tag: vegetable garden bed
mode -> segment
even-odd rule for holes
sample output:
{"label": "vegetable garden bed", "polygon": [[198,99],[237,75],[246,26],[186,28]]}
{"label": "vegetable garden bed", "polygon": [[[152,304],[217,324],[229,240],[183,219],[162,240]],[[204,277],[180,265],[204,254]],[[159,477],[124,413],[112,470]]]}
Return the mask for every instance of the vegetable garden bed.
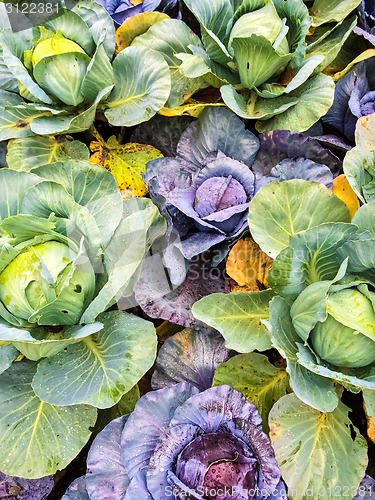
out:
{"label": "vegetable garden bed", "polygon": [[375,1],[357,0],[64,0],[33,2],[0,2],[0,498],[24,500],[161,500],[372,499],[375,493]]}

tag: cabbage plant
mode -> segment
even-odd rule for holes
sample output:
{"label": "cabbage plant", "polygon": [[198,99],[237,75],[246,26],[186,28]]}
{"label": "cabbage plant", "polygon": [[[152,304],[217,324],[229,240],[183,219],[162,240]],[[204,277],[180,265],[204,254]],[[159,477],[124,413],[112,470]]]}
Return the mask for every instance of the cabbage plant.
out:
{"label": "cabbage plant", "polygon": [[375,362],[374,259],[375,243],[374,234],[367,232],[368,220],[364,220],[367,214],[359,210],[351,224],[324,224],[291,237],[290,246],[283,250],[275,260],[269,275],[269,284],[280,296],[273,299],[270,305],[269,327],[272,334],[271,342],[287,360],[294,390],[299,398],[322,411],[332,411],[337,405],[339,399],[333,383],[338,383],[354,392],[364,391],[365,398],[375,398]]}
{"label": "cabbage plant", "polygon": [[[258,119],[257,127],[259,131],[282,129],[298,132],[307,130],[327,112],[332,103],[334,88],[333,79],[321,73],[334,59],[357,22],[354,17],[316,31],[320,35],[308,40],[307,36],[312,20],[303,1],[299,0],[288,1],[280,0],[241,2],[233,0],[184,0],[187,6],[199,21],[203,40],[198,43],[192,40],[185,46],[176,47],[174,56],[178,61],[179,74],[189,79],[202,79],[220,89],[223,100],[228,107],[242,118]],[[134,40],[133,45],[150,47],[153,40],[155,49],[169,60],[170,45],[173,41],[172,26],[173,21],[165,20],[154,25],[145,33]],[[176,27],[173,33],[183,30]]]}
{"label": "cabbage plant", "polygon": [[210,388],[200,393],[197,388],[185,382],[149,393],[139,400],[133,413],[113,421],[96,437],[88,456],[87,475],[74,483],[63,498],[67,500],[73,497],[75,491],[80,491],[82,498],[94,500],[100,498],[138,500],[159,500],[191,498],[223,500],[230,497],[237,500],[264,499],[286,500],[285,486],[280,479],[280,473],[269,438],[262,430],[262,422],[256,407],[237,391],[226,385]]}
{"label": "cabbage plant", "polygon": [[130,48],[122,52],[112,62],[115,46],[115,33],[113,21],[105,9],[94,1],[82,0],[70,10],[61,8],[58,15],[31,29],[14,33],[9,25],[2,29],[0,35],[0,140],[29,136],[35,134],[46,135],[69,132],[80,132],[89,128],[93,122],[97,111],[103,111],[111,125],[132,126],[148,119],[164,106],[170,91],[170,79],[168,66],[158,54],[137,48]]}
{"label": "cabbage plant", "polygon": [[96,408],[108,408],[117,403],[137,382],[154,362],[156,351],[156,334],[152,324],[140,318],[112,308],[120,298],[131,295],[143,261],[153,240],[165,232],[164,220],[150,200],[142,198],[123,201],[114,178],[108,171],[89,162],[68,161],[37,167],[28,172],[5,169],[0,170],[1,197],[0,202],[0,421],[0,468],[5,474],[31,478],[45,476],[65,467],[81,449],[88,439],[96,419]]}

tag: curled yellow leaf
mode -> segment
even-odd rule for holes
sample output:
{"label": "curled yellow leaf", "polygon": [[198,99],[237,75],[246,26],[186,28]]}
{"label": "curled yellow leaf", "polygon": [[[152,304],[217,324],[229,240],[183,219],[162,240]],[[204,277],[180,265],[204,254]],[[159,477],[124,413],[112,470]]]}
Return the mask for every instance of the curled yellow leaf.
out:
{"label": "curled yellow leaf", "polygon": [[185,116],[198,117],[205,107],[210,106],[219,106],[221,107],[226,105],[223,103],[210,103],[206,102],[198,101],[194,99],[190,98],[183,104],[179,106],[173,108],[163,107],[159,112],[161,115],[170,117],[177,116]]}
{"label": "curled yellow leaf", "polygon": [[252,238],[246,238],[237,242],[232,249],[228,257],[226,268],[227,273],[239,286],[233,286],[232,291],[240,290],[248,292],[253,292],[263,290],[269,288],[266,277],[273,261],[268,255],[264,253]]}
{"label": "curled yellow leaf", "polygon": [[360,205],[358,198],[350,185],[348,180],[345,175],[346,174],[342,174],[333,180],[333,192],[339,199],[345,203],[349,210],[351,218],[353,218],[357,210],[359,209]]}
{"label": "curled yellow leaf", "polygon": [[163,156],[161,152],[152,146],[135,143],[129,143],[121,146],[114,135],[106,143],[102,143],[94,141],[90,144],[90,148],[93,153],[89,161],[102,166],[112,173],[116,180],[118,188],[124,198],[140,197],[146,195],[148,191],[147,186],[144,182],[141,174],[146,172],[146,164],[150,161]]}
{"label": "curled yellow leaf", "polygon": [[355,65],[362,61],[370,58],[375,56],[375,49],[367,49],[348,64],[343,70],[338,72],[333,75],[332,76],[335,82],[339,81],[339,80],[347,74]]}
{"label": "curled yellow leaf", "polygon": [[171,19],[168,15],[163,13],[150,11],[138,14],[127,18],[121,26],[116,30],[116,54],[130,46],[133,41],[136,37],[145,33],[151,26],[164,19]]}

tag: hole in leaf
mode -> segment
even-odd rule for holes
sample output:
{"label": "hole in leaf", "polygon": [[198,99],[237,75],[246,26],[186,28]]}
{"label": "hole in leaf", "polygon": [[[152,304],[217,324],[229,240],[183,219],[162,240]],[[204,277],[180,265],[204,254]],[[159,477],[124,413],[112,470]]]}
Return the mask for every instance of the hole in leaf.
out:
{"label": "hole in leaf", "polygon": [[350,432],[352,441],[355,441],[356,435],[357,435],[354,429],[354,427],[351,423],[349,427],[350,428]]}

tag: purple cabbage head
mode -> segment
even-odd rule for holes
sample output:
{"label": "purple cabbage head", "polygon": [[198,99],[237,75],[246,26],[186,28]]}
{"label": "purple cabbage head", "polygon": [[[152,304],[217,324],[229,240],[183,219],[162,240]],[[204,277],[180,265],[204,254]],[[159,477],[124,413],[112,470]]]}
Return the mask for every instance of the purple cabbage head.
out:
{"label": "purple cabbage head", "polygon": [[185,258],[189,259],[226,240],[239,236],[247,224],[248,205],[256,191],[255,176],[250,168],[259,148],[259,141],[250,131],[246,130],[242,121],[229,111],[221,108],[208,108],[202,112],[198,120],[190,125],[183,133],[178,144],[176,158],[162,158],[148,163],[144,179],[149,188],[150,195],[160,207],[163,213],[167,212],[182,241],[181,250]]}
{"label": "purple cabbage head", "polygon": [[[285,489],[269,438],[262,432],[262,422],[256,407],[240,393],[228,386],[213,387],[200,393],[198,389],[184,381],[176,385],[148,393],[139,400],[132,414],[112,422],[97,437],[89,454],[86,484],[90,499],[97,500],[104,498],[111,500],[122,498],[129,500],[166,500],[173,499],[223,500],[228,497],[234,500],[266,499],[287,500]],[[103,474],[98,475],[99,490],[96,486],[97,471],[100,467],[100,460],[108,473],[104,485]],[[112,453],[106,453],[106,445],[100,435],[104,434]],[[107,464],[112,458],[116,463],[113,468]],[[122,464],[117,464],[121,453]],[[114,449],[114,439],[119,451]]]}
{"label": "purple cabbage head", "polygon": [[97,0],[100,4],[104,6],[116,24],[120,25],[128,18],[141,13],[151,11],[156,11],[163,12],[173,18],[181,18],[180,4],[179,0],[144,0],[139,2],[135,2],[131,0]]}
{"label": "purple cabbage head", "polygon": [[[184,131],[177,146],[177,154],[175,158],[159,158],[148,163],[144,180],[148,186],[151,197],[181,238],[180,249],[185,258],[189,260],[216,245],[221,244],[223,248],[240,236],[247,226],[247,217],[249,203],[256,192],[265,184],[276,180],[280,181],[297,178],[322,182],[331,188],[333,178],[330,168],[334,170],[337,166],[338,159],[330,154],[316,142],[300,134],[292,134],[286,131],[271,132],[258,161],[259,140],[250,131],[246,130],[241,120],[229,111],[222,108],[206,108],[197,120]],[[269,168],[263,168],[262,163],[271,165],[275,157],[280,159]],[[293,149],[290,140],[296,141]],[[282,155],[279,150],[285,151]]]}
{"label": "purple cabbage head", "polygon": [[361,8],[359,14],[358,26],[354,28],[354,32],[362,36],[375,46],[375,0],[362,0]]}
{"label": "purple cabbage head", "polygon": [[334,100],[333,104],[326,115],[321,119],[325,122],[335,127],[351,141],[354,142],[355,138],[355,130],[357,121],[360,117],[369,115],[375,112],[375,56],[356,65],[354,69],[337,82],[335,89]]}

